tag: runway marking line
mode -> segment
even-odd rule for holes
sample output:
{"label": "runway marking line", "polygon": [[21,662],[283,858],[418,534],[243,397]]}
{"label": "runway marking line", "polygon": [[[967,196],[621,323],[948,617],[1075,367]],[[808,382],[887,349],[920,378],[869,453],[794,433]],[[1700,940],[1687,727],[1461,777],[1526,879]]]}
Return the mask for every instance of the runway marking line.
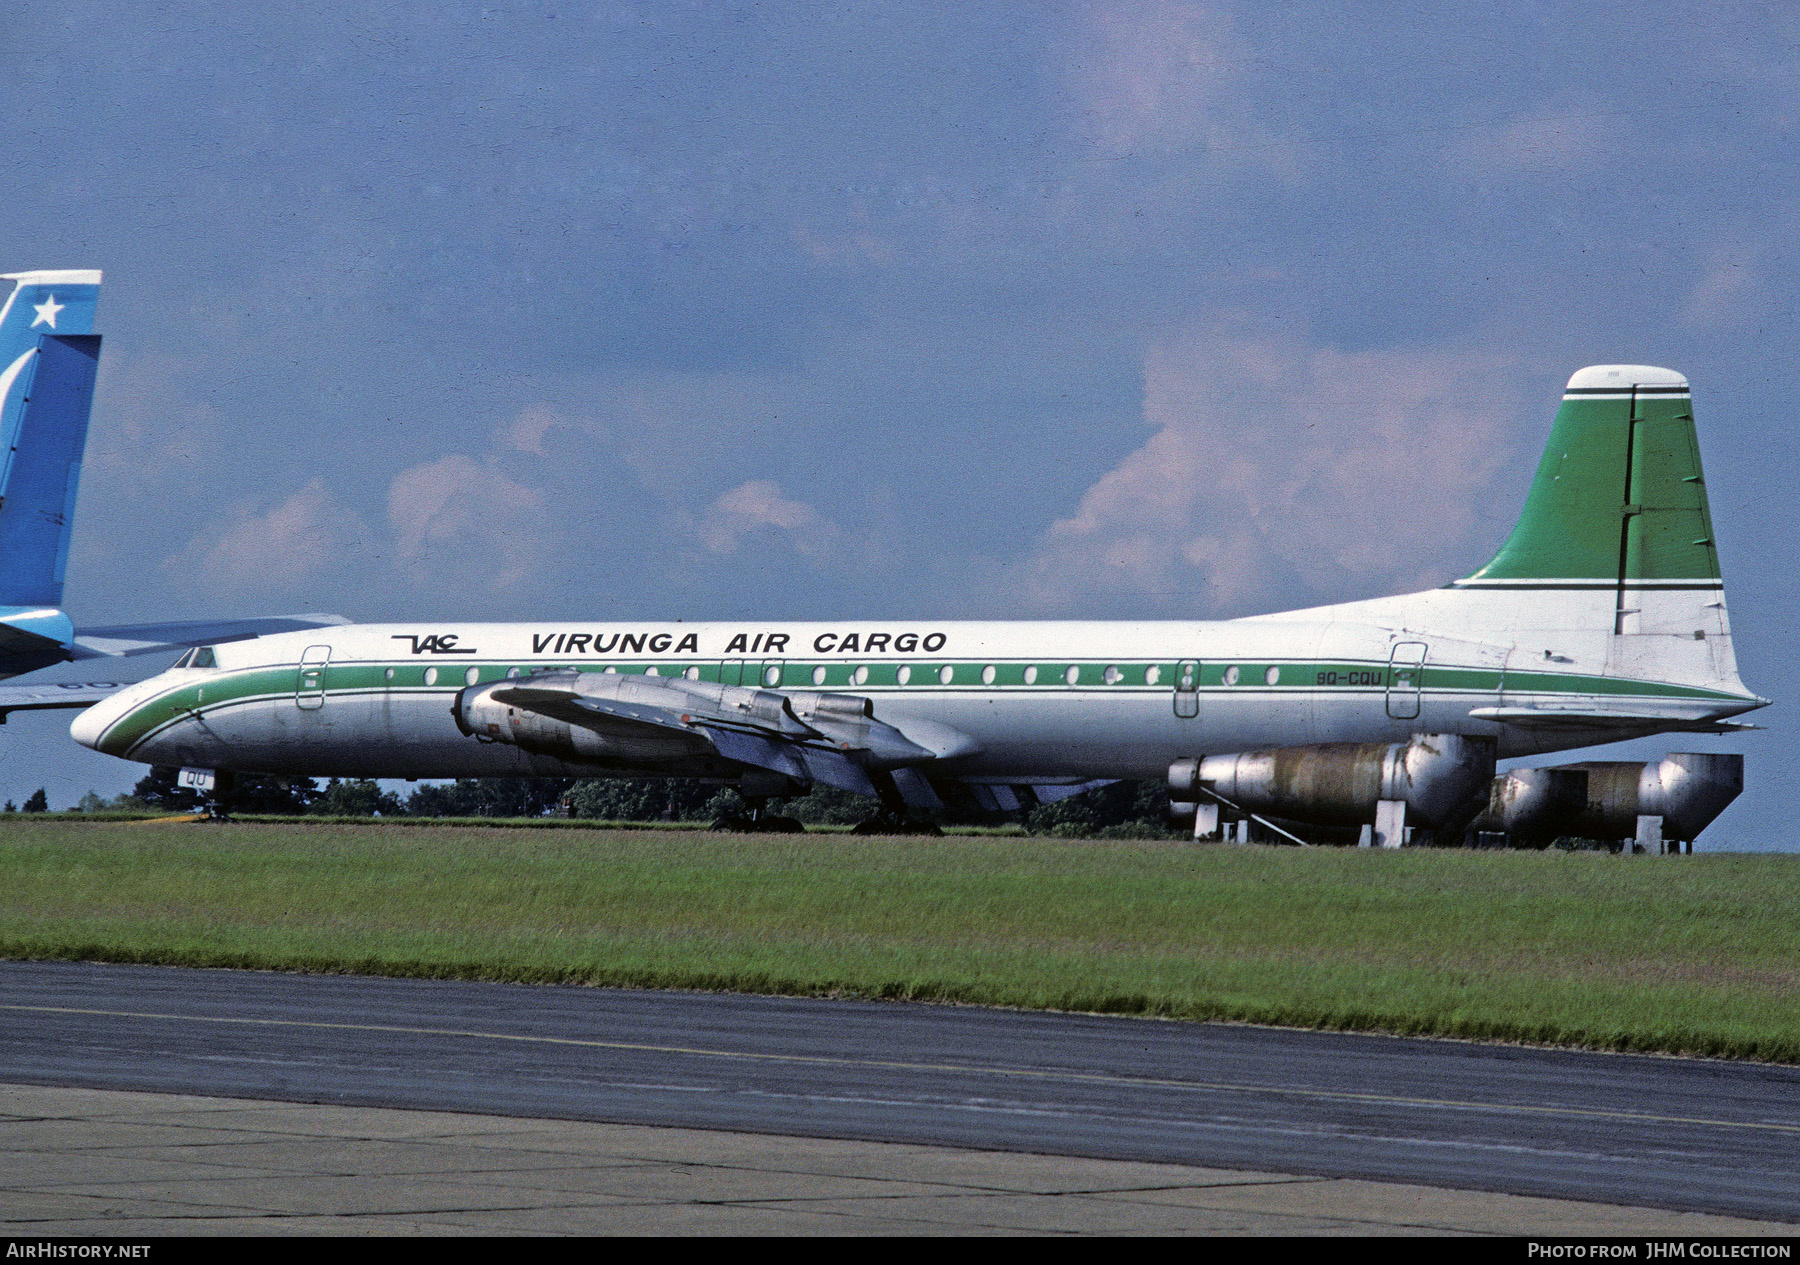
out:
{"label": "runway marking line", "polygon": [[1649,1123],[1691,1125],[1800,1134],[1800,1123],[1794,1124],[1687,1117],[1575,1107],[1499,1103],[1287,1087],[1259,1084],[1143,1077],[1116,1074],[793,1054],[771,1054],[700,1047],[668,1046],[574,1038],[410,1026],[223,1016],[210,1016],[0,1003],[0,1010],[50,1014],[436,1036],[751,1061],[873,1068],[920,1072],[946,1072],[1006,1078],[1272,1095],[1335,1101],[1526,1114],[1555,1115]]}

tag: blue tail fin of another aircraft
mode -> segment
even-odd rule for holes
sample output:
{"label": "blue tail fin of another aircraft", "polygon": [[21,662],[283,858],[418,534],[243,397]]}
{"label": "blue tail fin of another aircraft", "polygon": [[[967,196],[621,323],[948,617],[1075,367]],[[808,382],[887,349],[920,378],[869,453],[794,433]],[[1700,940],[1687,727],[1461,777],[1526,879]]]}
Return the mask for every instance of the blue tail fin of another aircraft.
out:
{"label": "blue tail fin of another aircraft", "polygon": [[92,334],[38,335],[31,356],[13,387],[18,406],[0,489],[0,606],[60,607],[77,491],[100,350],[101,337]]}
{"label": "blue tail fin of another aircraft", "polygon": [[41,334],[91,334],[102,276],[101,270],[42,270],[0,275],[0,280],[15,282],[13,290],[0,308],[0,370],[12,364],[20,355],[34,348]]}
{"label": "blue tail fin of another aircraft", "polygon": [[42,335],[91,335],[102,275],[99,270],[41,270],[0,275],[0,279],[15,283],[0,309],[0,494],[4,493],[17,446],[25,384]]}

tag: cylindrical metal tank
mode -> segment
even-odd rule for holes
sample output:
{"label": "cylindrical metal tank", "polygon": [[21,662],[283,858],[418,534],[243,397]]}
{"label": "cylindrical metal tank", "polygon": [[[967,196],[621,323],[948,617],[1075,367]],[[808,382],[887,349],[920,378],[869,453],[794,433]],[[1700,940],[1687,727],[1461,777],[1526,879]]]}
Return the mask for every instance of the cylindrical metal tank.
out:
{"label": "cylindrical metal tank", "polygon": [[1208,789],[1246,810],[1288,820],[1323,825],[1354,825],[1373,821],[1379,800],[1405,802],[1409,819],[1435,829],[1458,824],[1472,814],[1494,773],[1495,743],[1491,738],[1423,733],[1404,743],[1322,744],[1255,751],[1175,761],[1169,772],[1170,799],[1187,803],[1202,797],[1199,787]]}
{"label": "cylindrical metal tank", "polygon": [[1585,810],[1563,833],[1597,839],[1615,839],[1634,836],[1639,816],[1661,816],[1663,838],[1692,841],[1741,793],[1743,786],[1743,755],[1731,754],[1671,753],[1659,762],[1585,762],[1562,767],[1586,771],[1588,782]]}
{"label": "cylindrical metal tank", "polygon": [[1496,776],[1491,783],[1487,807],[1469,828],[1479,833],[1504,833],[1511,842],[1546,844],[1558,836],[1573,833],[1572,827],[1587,809],[1589,776],[1586,770],[1573,767],[1519,768]]}

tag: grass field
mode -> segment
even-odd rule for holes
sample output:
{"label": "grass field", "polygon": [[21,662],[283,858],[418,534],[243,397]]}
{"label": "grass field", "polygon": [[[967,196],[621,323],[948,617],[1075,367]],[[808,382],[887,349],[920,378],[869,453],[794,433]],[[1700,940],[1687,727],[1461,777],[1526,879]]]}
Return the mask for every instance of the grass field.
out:
{"label": "grass field", "polygon": [[1632,858],[1590,853],[1310,850],[996,837],[872,839],[833,835],[743,837],[696,832],[410,826],[28,821],[0,822],[0,956],[901,998],[1504,1039],[1800,1062],[1800,856],[1750,855]]}

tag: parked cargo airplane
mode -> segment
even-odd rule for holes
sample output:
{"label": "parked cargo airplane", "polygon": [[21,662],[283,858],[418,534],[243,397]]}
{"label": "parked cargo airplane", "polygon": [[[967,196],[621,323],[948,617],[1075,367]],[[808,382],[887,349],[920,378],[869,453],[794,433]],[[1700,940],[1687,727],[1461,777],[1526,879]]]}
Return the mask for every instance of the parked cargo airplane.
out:
{"label": "parked cargo airplane", "polygon": [[1483,805],[1496,758],[1579,747],[1661,732],[1727,732],[1738,715],[1767,704],[1739,681],[1685,378],[1664,368],[1596,365],[1572,376],[1520,520],[1494,559],[1472,575],[1431,591],[1228,621],[1033,622],[869,621],[355,625],[194,650],[169,671],[102,702],[73,721],[73,737],[93,749],[142,762],[283,775],[410,778],[462,776],[695,776],[736,784],[753,803],[822,783],[880,797],[891,814],[965,796],[993,809],[1030,806],[1108,779],[1170,777],[1175,800],[1296,822],[1375,825],[1381,842],[1399,843],[1405,825],[1458,830]]}
{"label": "parked cargo airplane", "polygon": [[[335,615],[303,615],[254,619],[76,628],[60,604],[101,339],[91,331],[103,273],[97,270],[49,270],[0,275],[14,285],[0,309],[0,679],[70,660],[127,656],[346,622]],[[117,688],[109,683],[66,683],[53,685],[0,687],[0,720],[12,710],[80,706]]]}

